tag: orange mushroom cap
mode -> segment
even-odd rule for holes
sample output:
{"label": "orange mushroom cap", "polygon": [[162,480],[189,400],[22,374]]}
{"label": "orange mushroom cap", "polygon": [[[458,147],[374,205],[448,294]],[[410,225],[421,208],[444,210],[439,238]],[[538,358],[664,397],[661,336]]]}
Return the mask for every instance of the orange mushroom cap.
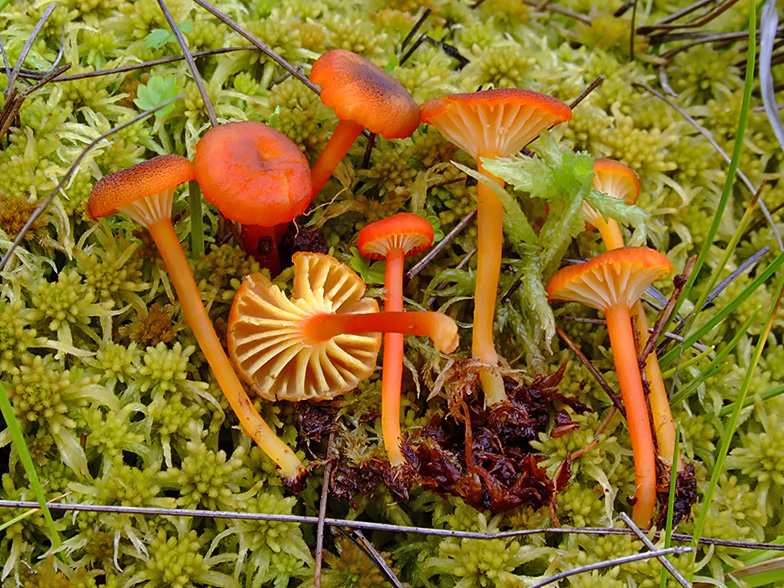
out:
{"label": "orange mushroom cap", "polygon": [[341,334],[317,344],[308,343],[303,327],[309,317],[325,313],[373,313],[379,310],[377,301],[364,297],[366,286],[360,277],[348,267],[329,255],[298,251],[292,257],[294,268],[294,286],[291,300],[264,276],[258,273],[248,276],[236,295],[230,312],[227,341],[230,355],[243,379],[262,397],[269,400],[328,400],[351,389],[372,374],[381,344],[381,333]]}
{"label": "orange mushroom cap", "polygon": [[399,81],[360,55],[346,50],[330,50],[317,59],[312,67],[310,78],[313,82],[321,87],[321,99],[323,103],[334,110],[337,117],[342,120],[352,120],[374,133],[382,135],[387,138],[404,138],[410,136],[419,125],[419,108],[409,93]]}
{"label": "orange mushroom cap", "polygon": [[445,95],[429,101],[421,106],[421,122],[434,126],[449,139],[474,157],[506,156],[518,151],[530,142],[544,129],[572,119],[572,111],[567,104],[551,96],[523,89],[508,88],[488,90],[472,93]]}
{"label": "orange mushroom cap", "polygon": [[94,186],[88,199],[88,210],[93,219],[113,215],[117,208],[163,192],[195,178],[194,165],[185,157],[173,154],[159,156],[103,177]]}
{"label": "orange mushroom cap", "polygon": [[371,259],[384,260],[391,249],[401,249],[406,257],[422,251],[430,246],[434,239],[434,229],[428,220],[417,214],[404,212],[383,219],[366,226],[360,230],[358,238],[358,249],[362,255]]}
{"label": "orange mushroom cap", "polygon": [[211,128],[197,144],[195,158],[196,178],[206,198],[228,218],[243,224],[269,227],[288,222],[303,213],[312,199],[312,187],[309,164],[299,148],[282,133],[260,122],[245,121],[229,123]]}
{"label": "orange mushroom cap", "polygon": [[640,184],[637,175],[632,169],[620,162],[612,159],[601,158],[595,160],[593,170],[595,174],[592,179],[595,189],[619,199],[623,200],[628,204],[635,204],[640,194]]}
{"label": "orange mushroom cap", "polygon": [[630,307],[638,300],[649,285],[672,271],[671,263],[664,255],[655,250],[645,247],[622,247],[605,252],[588,261],[561,269],[548,282],[546,289],[549,300],[568,301],[576,301],[601,311],[618,304],[624,304]]}

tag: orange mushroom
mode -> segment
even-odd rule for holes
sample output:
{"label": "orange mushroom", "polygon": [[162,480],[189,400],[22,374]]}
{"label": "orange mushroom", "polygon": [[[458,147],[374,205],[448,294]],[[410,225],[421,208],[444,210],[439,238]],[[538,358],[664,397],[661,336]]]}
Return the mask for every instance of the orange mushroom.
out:
{"label": "orange mushroom", "polygon": [[248,251],[275,275],[281,270],[277,248],[284,226],[305,211],[312,198],[312,186],[308,162],[297,146],[282,133],[260,122],[245,121],[229,123],[211,128],[197,144],[195,152],[196,178],[207,200],[214,204],[227,218],[241,223],[243,241]]}
{"label": "orange mushroom", "polygon": [[328,255],[299,251],[292,256],[295,275],[291,300],[262,274],[253,274],[246,279],[236,296],[230,313],[228,335],[229,353],[243,378],[264,398],[295,401],[329,399],[354,387],[372,373],[380,345],[380,332],[398,332],[431,337],[438,348],[451,353],[457,346],[457,325],[448,316],[435,312],[379,312],[376,300],[364,298],[365,284],[353,270]]}
{"label": "orange mushroom", "polygon": [[[421,252],[432,244],[434,237],[434,231],[430,221],[416,214],[408,213],[399,213],[366,226],[358,234],[358,249],[363,256],[373,259],[386,259],[385,283],[386,291],[385,311],[403,311],[403,269],[405,257]],[[400,401],[403,361],[404,340],[402,334],[388,333],[384,339],[384,350],[382,380],[382,431],[388,458],[392,466],[402,465],[405,461],[400,448],[402,437],[400,426]]]}
{"label": "orange mushroom", "polygon": [[[553,97],[521,89],[496,89],[467,94],[444,95],[421,106],[421,121],[436,127],[440,132],[476,159],[479,171],[491,177],[482,167],[481,158],[505,157],[520,150],[531,141],[544,129],[571,119],[572,114],[568,105]],[[494,368],[499,364],[493,340],[493,325],[503,242],[503,207],[490,188],[481,183],[478,187],[478,212],[477,265],[472,350],[473,356],[489,367],[479,372],[487,404],[491,405],[506,399],[503,380]]]}
{"label": "orange mushroom", "polygon": [[605,313],[622,399],[624,403],[635,463],[636,485],[633,521],[644,529],[650,525],[656,502],[656,471],[655,452],[648,410],[637,360],[630,310],[648,286],[671,271],[671,265],[665,256],[652,249],[643,247],[627,247],[610,250],[586,262],[561,269],[549,280],[546,289],[550,300],[580,302]]}
{"label": "orange mushroom", "polygon": [[340,121],[328,143],[312,168],[313,195],[318,194],[364,128],[390,139],[409,137],[419,125],[419,108],[403,85],[390,75],[360,55],[346,50],[331,50],[323,54],[312,66],[310,80],[321,87],[320,96],[323,103],[334,110]]}
{"label": "orange mushroom", "polygon": [[[670,407],[668,394],[663,379],[656,354],[652,353],[646,359],[645,372],[650,391],[648,398],[650,404],[657,444],[661,457],[668,462],[672,459],[675,448],[675,426]],[[596,159],[594,163],[594,174],[593,183],[596,190],[625,201],[628,205],[636,203],[641,188],[637,176],[633,170],[620,162],[609,159]],[[608,250],[624,247],[624,239],[618,223],[613,219],[606,219],[588,204],[584,202],[583,209],[588,221],[599,230]],[[641,300],[634,305],[633,312],[637,317],[637,324],[640,335],[641,345],[645,347],[649,334],[649,324]],[[684,465],[679,459],[679,470]]]}
{"label": "orange mushroom", "polygon": [[255,410],[223,349],[205,308],[170,218],[174,192],[177,186],[195,178],[194,165],[187,159],[178,155],[163,155],[104,177],[95,184],[88,201],[88,209],[93,218],[101,218],[121,211],[146,228],[155,242],[166,266],[187,320],[219,384],[245,431],[279,466],[285,480],[294,485],[306,471],[292,449],[283,443]]}

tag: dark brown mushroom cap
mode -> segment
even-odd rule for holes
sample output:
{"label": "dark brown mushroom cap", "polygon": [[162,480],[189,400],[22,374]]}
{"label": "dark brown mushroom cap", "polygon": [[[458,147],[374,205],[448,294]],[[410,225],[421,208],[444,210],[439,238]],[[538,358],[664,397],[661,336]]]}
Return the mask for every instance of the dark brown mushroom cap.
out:
{"label": "dark brown mushroom cap", "polygon": [[345,50],[331,50],[323,54],[312,66],[310,80],[321,87],[321,99],[323,103],[334,110],[340,120],[352,120],[372,132],[388,138],[404,138],[410,136],[419,124],[419,107],[408,92],[400,82],[377,66],[358,54]]}
{"label": "dark brown mushroom cap", "polygon": [[197,144],[195,158],[196,178],[206,198],[228,218],[243,224],[269,227],[289,222],[304,211],[312,199],[312,186],[309,164],[297,145],[276,129],[257,121],[229,122],[209,130]]}
{"label": "dark brown mushroom cap", "polygon": [[370,224],[361,229],[358,236],[358,249],[362,255],[371,259],[384,260],[391,249],[395,248],[403,250],[405,256],[413,255],[422,251],[432,244],[434,237],[433,227],[428,220],[417,214],[404,212],[380,220]]}
{"label": "dark brown mushroom cap", "polygon": [[117,208],[165,191],[195,178],[195,170],[193,164],[185,157],[173,153],[156,157],[120,171],[105,176],[96,183],[89,196],[88,209],[93,219],[113,215]]}
{"label": "dark brown mushroom cap", "polygon": [[567,104],[551,96],[519,88],[503,88],[470,93],[444,95],[429,101],[421,106],[421,122],[434,126],[449,139],[474,157],[503,157],[519,151],[544,129],[572,119],[572,112]]}
{"label": "dark brown mushroom cap", "polygon": [[622,247],[605,252],[586,262],[567,267],[556,272],[548,282],[546,288],[549,300],[580,302],[595,309],[603,311],[617,304],[624,304],[630,307],[637,301],[648,286],[672,271],[671,263],[664,255],[653,249],[645,247]]}

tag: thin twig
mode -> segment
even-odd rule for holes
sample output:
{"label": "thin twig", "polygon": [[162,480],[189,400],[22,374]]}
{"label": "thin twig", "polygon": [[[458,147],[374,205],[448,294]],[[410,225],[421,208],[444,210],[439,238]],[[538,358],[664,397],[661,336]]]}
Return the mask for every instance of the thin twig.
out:
{"label": "thin twig", "polygon": [[692,270],[696,261],[696,256],[692,256],[687,261],[682,273],[677,276],[674,280],[674,289],[663,311],[659,315],[647,340],[644,348],[638,359],[638,364],[641,370],[644,369],[648,355],[654,350],[656,344],[669,321],[670,316]]}
{"label": "thin twig", "polygon": [[565,578],[575,575],[596,570],[609,568],[656,557],[661,557],[665,555],[689,553],[693,548],[684,547],[676,548],[659,550],[627,556],[620,558],[608,560],[583,566],[557,574],[544,581],[530,585],[529,588],[540,588],[559,581]]}
{"label": "thin twig", "polygon": [[316,540],[316,545],[314,569],[314,588],[321,588],[322,565],[323,559],[324,532],[327,506],[329,493],[330,481],[333,464],[334,432],[331,432],[328,439],[326,454],[326,463],[324,467],[323,483],[319,506]]}
{"label": "thin twig", "polygon": [[[727,163],[730,163],[731,159],[727,153],[723,150],[713,138],[711,134],[681,108],[659,92],[645,84],[640,82],[633,82],[634,85],[643,89],[666,103],[682,116],[704,136],[708,141]],[[774,220],[771,215],[769,210],[761,198],[759,202],[760,209],[765,216],[769,224],[777,242],[780,251],[784,251],[784,243]],[[757,191],[746,175],[738,168],[736,173],[752,194]]]}
{"label": "thin twig", "polygon": [[599,75],[584,91],[576,98],[569,104],[570,109],[574,109],[578,105],[591,93],[600,85],[605,81],[606,77],[603,75]]}
{"label": "thin twig", "polygon": [[413,266],[409,270],[406,274],[406,279],[409,280],[419,273],[463,230],[473,221],[477,213],[476,207],[464,218],[437,244],[418,262]]}
{"label": "thin twig", "polygon": [[[656,546],[650,541],[646,535],[631,519],[626,513],[621,512],[619,516],[624,522],[634,533],[646,547],[648,547],[652,552],[656,552]],[[664,555],[660,554],[656,556],[662,565],[675,579],[679,584],[685,588],[692,588],[691,584],[685,579]]]}
{"label": "thin twig", "polygon": [[395,588],[404,588],[404,586],[397,577],[394,572],[389,566],[382,555],[377,551],[373,545],[364,535],[360,529],[354,529],[353,534],[361,545],[362,549]]}
{"label": "thin twig", "polygon": [[298,69],[292,65],[269,47],[243,28],[226,14],[214,7],[204,0],[193,0],[199,5],[229,26],[233,30],[242,36],[250,42],[257,48],[317,94],[320,94],[320,89],[314,84]]}
{"label": "thin twig", "polygon": [[556,326],[556,332],[596,380],[608,396],[614,407],[626,418],[625,408],[620,398],[599,372],[560,326]]}
{"label": "thin twig", "polygon": [[60,191],[88,153],[99,143],[114,134],[146,118],[157,111],[180,99],[181,95],[160,104],[154,108],[143,112],[129,120],[108,131],[92,141],[85,147],[57,184],[41,202],[21,229],[5,254],[0,261],[0,271],[2,271],[34,222],[41,216],[59,191]]}
{"label": "thin twig", "polygon": [[54,2],[46,8],[44,13],[35,26],[30,35],[27,39],[13,68],[7,80],[7,84],[4,95],[7,99],[14,85],[20,70],[28,54],[45,24],[58,5]]}
{"label": "thin twig", "polygon": [[424,11],[411,30],[401,43],[401,50],[404,50],[406,46],[421,27],[427,19],[432,12],[432,9],[428,8],[425,10],[423,6]]}
{"label": "thin twig", "polygon": [[[545,4],[546,9],[552,12],[566,16],[579,21],[590,26],[592,20],[589,16],[549,3]],[[541,5],[535,0],[524,0],[524,4],[537,8]]]}
{"label": "thin twig", "polygon": [[376,137],[376,133],[370,133],[367,141],[365,153],[363,159],[361,166],[361,169],[368,169],[372,151],[375,143]]}
{"label": "thin twig", "polygon": [[190,70],[198,89],[207,112],[208,117],[212,126],[215,127],[218,123],[213,106],[208,95],[205,85],[194,60],[193,56],[188,47],[187,42],[165,3],[164,0],[157,0],[165,18],[181,49],[184,58]]}

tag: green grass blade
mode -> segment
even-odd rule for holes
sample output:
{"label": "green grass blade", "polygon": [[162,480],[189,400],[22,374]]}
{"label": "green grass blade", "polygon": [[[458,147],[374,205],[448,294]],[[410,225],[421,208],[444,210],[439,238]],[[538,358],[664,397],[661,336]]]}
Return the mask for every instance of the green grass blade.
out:
{"label": "green grass blade", "polygon": [[673,377],[678,369],[684,369],[700,363],[704,359],[709,357],[715,350],[715,346],[710,346],[696,355],[681,362],[678,367],[674,367],[662,372],[662,378],[666,380]]}
{"label": "green grass blade", "polygon": [[[780,384],[761,393],[759,395],[763,402],[784,394],[784,384]],[[720,417],[726,416],[734,410],[736,403],[731,404],[723,407],[719,414]],[[742,407],[744,409],[753,405],[754,403],[754,398],[750,397],[745,400]]]}
{"label": "green grass blade", "polygon": [[[674,445],[674,449],[671,463],[672,463],[671,471],[665,532],[665,549],[669,548],[671,544],[671,538],[673,527],[674,504],[676,491],[677,475],[677,468],[679,452],[680,436],[680,427],[676,427]],[[667,578],[668,571],[662,566],[660,584],[660,588],[666,588]]]}
{"label": "green grass blade", "polygon": [[188,183],[189,195],[189,203],[191,226],[191,250],[193,257],[197,257],[204,252],[204,235],[202,211],[202,201],[200,188],[197,181],[193,180]]}
{"label": "green grass blade", "polygon": [[39,504],[50,532],[53,546],[58,548],[61,544],[61,540],[50,511],[46,503],[45,497],[21,429],[17,420],[4,386],[0,382],[0,409],[9,430],[12,440],[27,474],[30,485]]}
{"label": "green grass blade", "polygon": [[39,509],[30,509],[11,519],[0,525],[0,532],[1,532],[10,527],[39,511]]}
{"label": "green grass blade", "polygon": [[685,338],[685,341],[665,354],[659,361],[661,366],[666,367],[681,354],[681,347],[688,348],[709,332],[729,315],[755,291],[771,277],[784,262],[784,253],[780,253],[767,268],[756,277],[736,298],[723,308],[699,329],[691,335]]}

